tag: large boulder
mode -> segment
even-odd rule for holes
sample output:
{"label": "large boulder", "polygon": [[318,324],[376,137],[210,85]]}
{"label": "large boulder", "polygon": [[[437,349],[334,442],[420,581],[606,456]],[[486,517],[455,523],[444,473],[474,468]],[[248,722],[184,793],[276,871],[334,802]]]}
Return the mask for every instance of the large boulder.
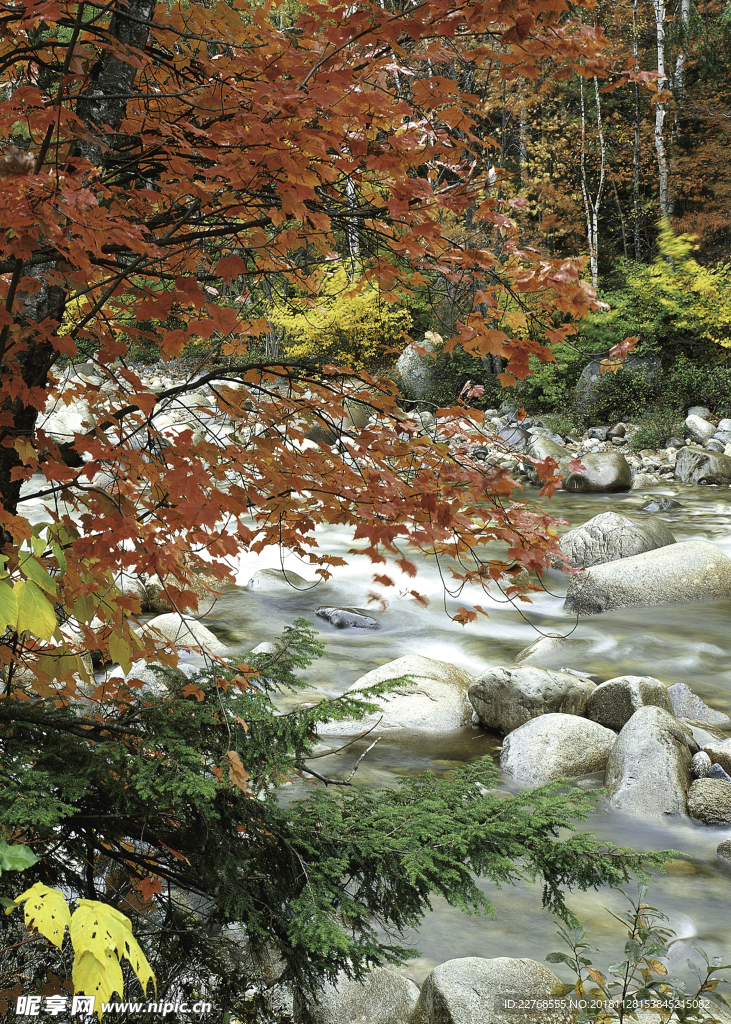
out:
{"label": "large boulder", "polygon": [[545,965],[532,960],[502,957],[493,959],[468,957],[446,961],[436,967],[426,979],[422,987],[412,1024],[517,1024],[568,1024],[574,1019],[568,1009],[546,1009],[539,1006],[516,1013],[515,1002],[521,999],[550,999],[552,990],[560,983],[560,979]]}
{"label": "large boulder", "polygon": [[689,484],[731,484],[731,456],[703,449],[691,447],[684,447],[678,451],[675,462],[675,477],[678,482]]}
{"label": "large boulder", "polygon": [[164,640],[174,648],[198,647],[214,654],[223,654],[230,653],[228,647],[221,642],[209,629],[196,619],[173,612],[156,616],[145,624],[142,631],[156,641]]}
{"label": "large boulder", "polygon": [[631,467],[622,454],[617,452],[594,453],[580,456],[581,467],[565,475],[563,483],[564,490],[572,492],[599,493],[606,493],[629,490],[632,482]]}
{"label": "large boulder", "polygon": [[[441,350],[442,340],[440,336],[428,331],[424,340],[417,345],[413,343],[408,345],[398,359],[395,368],[400,380],[403,394],[408,398],[415,401],[420,401],[428,394],[434,382],[436,362],[435,357],[436,353]],[[417,353],[417,348],[425,350],[424,354]]]}
{"label": "large boulder", "polygon": [[661,708],[674,717],[673,706],[667,689],[661,681],[652,677],[626,676],[608,680],[597,687],[589,696],[586,712],[588,717],[606,727],[619,732],[639,708],[646,706],[653,706]]}
{"label": "large boulder", "polygon": [[246,589],[259,593],[291,593],[295,591],[309,590],[318,585],[316,581],[306,580],[292,570],[272,569],[258,569],[246,584]]}
{"label": "large boulder", "polygon": [[716,726],[723,726],[731,724],[731,720],[727,714],[711,708],[707,705],[684,683],[678,682],[667,688],[676,717],[686,719],[696,723],[701,723]]}
{"label": "large boulder", "polygon": [[573,577],[568,588],[564,606],[565,611],[581,615],[596,614],[617,608],[727,599],[731,598],[731,560],[721,550],[704,541],[687,541],[663,547],[631,557],[594,566]]}
{"label": "large boulder", "polygon": [[731,823],[731,782],[706,778],[701,778],[692,782],[688,791],[687,802],[688,813],[695,819],[705,824],[714,825]]}
{"label": "large boulder", "polygon": [[686,417],[685,424],[687,432],[691,439],[701,444],[703,444],[711,439],[716,432],[716,427],[702,416],[694,414],[690,414]]}
{"label": "large boulder", "polygon": [[587,719],[568,714],[552,713],[532,719],[508,735],[503,744],[500,760],[502,770],[524,783],[536,786],[545,784],[562,777],[572,777],[604,770],[606,766],[617,737],[615,732]]}
{"label": "large boulder", "polygon": [[666,711],[657,707],[645,706],[637,710],[622,729],[607,764],[605,776],[605,785],[609,792],[609,802],[612,807],[630,814],[651,818],[667,814],[686,814],[685,794],[691,783],[690,767],[692,758],[686,734],[681,724]]}
{"label": "large boulder", "polygon": [[318,735],[357,735],[373,728],[373,736],[386,732],[408,731],[425,732],[451,732],[471,724],[473,709],[468,697],[468,689],[473,677],[465,671],[451,664],[416,655],[409,655],[387,663],[359,678],[346,692],[351,693],[385,681],[404,679],[395,689],[372,699],[382,710],[358,720],[334,722],[318,727]]}
{"label": "large boulder", "polygon": [[411,1024],[419,995],[419,989],[413,982],[391,969],[384,967],[375,967],[361,983],[341,973],[335,983],[326,983],[318,994],[317,1002],[295,994],[294,1005],[295,1019],[302,1024]]}
{"label": "large boulder", "polygon": [[551,671],[531,666],[515,667],[492,667],[473,681],[469,688],[469,698],[482,725],[487,728],[509,733],[523,725],[528,721],[542,715],[553,713],[584,716],[588,699],[595,687],[594,683],[587,679],[582,679],[568,673]]}
{"label": "large boulder", "polygon": [[587,567],[636,555],[644,552],[675,543],[674,535],[661,520],[648,515],[609,511],[601,513],[582,525],[568,532],[561,538],[560,547],[571,565],[575,567]]}
{"label": "large boulder", "polygon": [[558,463],[561,474],[566,475],[570,461],[576,456],[564,446],[543,434],[531,434],[531,439],[527,447],[526,453],[531,459],[524,459],[527,477],[536,485],[540,480],[531,460],[542,461],[550,457]]}

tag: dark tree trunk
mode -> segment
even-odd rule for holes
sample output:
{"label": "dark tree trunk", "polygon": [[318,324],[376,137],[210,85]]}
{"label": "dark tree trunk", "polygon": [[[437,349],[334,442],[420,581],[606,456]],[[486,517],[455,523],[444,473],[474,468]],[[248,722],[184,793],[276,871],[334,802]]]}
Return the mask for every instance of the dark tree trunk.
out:
{"label": "dark tree trunk", "polygon": [[[40,290],[32,294],[19,289],[15,297],[14,322],[20,327],[23,340],[23,350],[14,356],[12,349],[5,350],[7,331],[3,333],[0,373],[9,360],[16,358],[22,368],[22,377],[26,387],[47,389],[49,372],[58,355],[46,339],[33,340],[38,333],[36,325],[47,318],[58,323],[62,320],[66,298],[64,289],[48,282],[48,274],[59,271],[58,263],[50,262],[36,268],[15,267],[17,278],[36,278],[41,284]],[[89,141],[80,142],[72,157],[82,157],[97,165],[103,164],[115,150],[114,133],[118,132],[126,111],[127,99],[134,86],[137,67],[107,52],[92,74],[92,81],[77,106],[77,113],[84,119],[91,135],[99,138],[99,145]],[[12,479],[14,469],[22,464],[13,442],[14,438],[33,437],[39,410],[17,398],[5,403],[0,413],[0,496],[6,510],[16,515],[22,481]],[[145,49],[156,0],[120,0],[113,15],[108,35],[113,37],[125,48]],[[105,125],[112,129],[112,134],[103,130]]]}

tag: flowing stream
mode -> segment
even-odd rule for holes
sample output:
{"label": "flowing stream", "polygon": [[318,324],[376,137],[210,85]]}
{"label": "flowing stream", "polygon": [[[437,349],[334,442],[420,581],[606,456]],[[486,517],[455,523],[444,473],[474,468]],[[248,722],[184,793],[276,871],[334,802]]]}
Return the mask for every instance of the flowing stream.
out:
{"label": "flowing stream", "polygon": [[[328,528],[317,536],[321,548],[350,559],[327,583],[270,594],[243,589],[257,568],[282,568],[312,579],[312,569],[274,549],[258,557],[244,556],[237,567],[238,588],[230,588],[208,609],[200,606],[206,624],[241,657],[260,642],[273,639],[298,616],[314,622],[327,649],[324,657],[307,671],[307,681],[323,693],[339,694],[370,669],[404,655],[417,654],[453,663],[476,675],[493,665],[511,664],[518,653],[544,633],[571,634],[571,643],[543,667],[579,669],[606,679],[625,674],[656,676],[668,685],[681,680],[713,708],[731,713],[731,601],[626,609],[577,620],[561,611],[568,578],[554,570],[545,577],[546,592],[532,596],[532,604],[491,601],[476,592],[445,600],[451,611],[473,599],[488,609],[490,615],[464,628],[452,622],[446,613],[443,580],[433,558],[416,558],[420,571],[415,581],[399,576],[390,565],[385,571],[398,582],[385,611],[368,611],[380,618],[380,630],[338,630],[314,614],[321,605],[367,607],[373,572],[385,569],[348,554],[354,543],[346,530]],[[721,867],[715,853],[718,843],[731,835],[731,826],[707,827],[685,819],[649,822],[610,810],[599,800],[598,811],[583,828],[613,842],[642,850],[676,849],[690,856],[652,880],[649,901],[666,913],[677,935],[669,956],[670,972],[689,980],[686,960],[697,943],[712,957],[731,954],[731,875]],[[560,948],[555,919],[541,908],[541,886],[524,883],[499,889],[486,882],[482,887],[496,909],[497,919],[466,915],[437,898],[418,932],[402,935],[401,943],[421,952],[403,971],[419,984],[436,964],[457,957],[523,956],[542,961],[548,951]],[[501,736],[473,726],[456,735],[382,740],[357,769],[356,784],[395,785],[397,776],[430,769],[439,773],[489,753],[498,756]],[[655,488],[652,496],[675,496],[683,508],[659,515],[679,540],[704,539],[731,555],[731,492],[727,487]],[[620,911],[624,902],[617,892],[572,893],[567,901],[611,963],[621,959],[624,932],[604,908]],[[569,522],[564,531],[606,510],[636,510],[647,500],[643,494],[584,495],[559,492],[544,508]],[[359,741],[341,753],[317,762],[320,771],[347,774],[369,741]],[[428,608],[406,595],[413,587],[430,599]],[[41,506],[26,509],[31,519],[47,518]],[[601,775],[582,780],[586,786],[602,786]],[[514,789],[514,780],[502,775],[500,786]],[[525,498],[538,501],[537,491],[526,490]],[[608,960],[595,956],[595,963],[603,970]],[[566,970],[558,966],[557,973],[569,980]],[[198,665],[198,655],[183,659]]]}
{"label": "flowing stream", "polygon": [[[316,623],[327,654],[307,672],[308,681],[320,691],[337,695],[373,667],[410,653],[451,662],[475,674],[492,665],[507,664],[542,633],[571,633],[573,642],[549,668],[570,667],[610,679],[622,674],[653,675],[668,684],[683,681],[712,707],[731,713],[731,601],[626,609],[576,620],[561,611],[568,578],[555,570],[546,575],[548,592],[534,596],[530,605],[481,601],[491,614],[464,628],[451,622],[445,613],[443,582],[433,559],[420,558],[417,580],[401,579],[403,592],[414,587],[431,599],[427,609],[408,596],[392,596],[376,631],[338,630],[314,615],[320,605],[366,607],[373,568],[365,559],[351,558],[347,568],[336,570],[334,579],[311,589],[266,595],[241,589],[226,591],[206,617],[205,622],[239,654],[272,637],[299,615]],[[671,973],[690,979],[685,961],[697,943],[711,956],[731,953],[730,876],[717,862],[716,846],[731,834],[731,826],[711,827],[693,823],[691,819],[649,822],[609,810],[600,799],[598,811],[584,828],[613,842],[643,850],[673,848],[692,858],[674,864],[666,876],[655,874],[649,893],[650,902],[666,913],[677,935],[668,959]],[[547,952],[560,947],[554,919],[541,908],[541,886],[526,883],[497,890],[491,883],[482,886],[497,911],[497,919],[466,915],[436,898],[419,932],[403,935],[403,943],[421,952],[404,970],[419,984],[436,964],[459,956],[523,956],[542,961]],[[440,773],[491,751],[497,756],[501,736],[474,727],[456,735],[405,740],[383,739],[358,769],[356,780],[362,784],[394,785],[395,776],[430,769]],[[731,555],[731,492],[723,487],[676,488],[655,488],[652,495],[676,496],[683,508],[659,514],[679,540],[704,539]],[[572,893],[568,901],[594,941],[612,961],[620,960],[624,933],[605,908],[620,911],[624,902],[617,892]],[[582,495],[560,492],[544,507],[575,526],[608,509],[636,510],[647,500],[643,494]],[[257,568],[282,568],[306,577],[313,575],[299,561],[272,553],[240,563],[238,581],[244,585]],[[363,741],[317,765],[331,774],[349,771],[367,744]],[[318,539],[329,552],[346,556],[353,543],[345,531],[328,529]],[[459,600],[446,599],[451,610],[470,601],[466,591]],[[585,780],[587,785],[602,785],[600,776]],[[511,789],[513,781],[503,776],[500,784]],[[596,956],[600,970],[608,962]]]}

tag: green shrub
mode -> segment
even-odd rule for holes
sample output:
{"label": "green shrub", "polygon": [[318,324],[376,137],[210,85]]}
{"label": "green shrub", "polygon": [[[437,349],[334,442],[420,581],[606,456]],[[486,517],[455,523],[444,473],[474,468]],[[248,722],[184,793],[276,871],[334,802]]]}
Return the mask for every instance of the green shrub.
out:
{"label": "green shrub", "polygon": [[530,358],[531,375],[517,385],[513,390],[517,403],[531,412],[562,412],[574,406],[575,389],[585,362],[584,357],[575,351],[559,345],[555,350],[556,362],[542,363],[533,357]]}
{"label": "green shrub", "polygon": [[665,352],[674,355],[684,352],[711,363],[731,347],[731,263],[710,268],[700,265],[691,255],[696,246],[690,235],[675,236],[667,224],[659,231],[657,256],[649,266],[623,260],[624,287],[602,295],[612,309],[592,314],[581,323],[580,332],[583,348],[594,353],[607,352],[611,346],[629,336],[639,337],[638,353]]}
{"label": "green shrub", "polygon": [[441,351],[437,352],[433,373],[433,382],[423,400],[438,407],[448,407],[454,405],[467,381],[471,381],[475,385],[482,385],[485,389],[481,398],[471,402],[475,407],[484,409],[498,407],[513,395],[513,389],[504,389],[499,380],[488,368],[479,357],[472,356],[458,346],[452,353]]}
{"label": "green shrub", "polygon": [[631,369],[623,368],[615,372],[605,372],[592,385],[590,397],[582,400],[580,412],[584,421],[588,425],[602,423],[615,423],[619,421],[637,421],[646,413],[647,409],[658,402],[662,393],[661,378],[646,373],[644,369]]}
{"label": "green shrub", "polygon": [[645,417],[640,419],[639,428],[630,440],[630,446],[635,452],[644,449],[657,449],[663,447],[666,441],[679,430],[684,431],[684,426],[678,427],[676,423],[677,411],[670,409],[660,409],[652,412]]}
{"label": "green shrub", "polygon": [[663,376],[662,392],[664,401],[678,410],[685,410],[696,403],[707,406],[712,412],[726,414],[731,411],[731,368],[723,366],[700,366],[681,356]]}

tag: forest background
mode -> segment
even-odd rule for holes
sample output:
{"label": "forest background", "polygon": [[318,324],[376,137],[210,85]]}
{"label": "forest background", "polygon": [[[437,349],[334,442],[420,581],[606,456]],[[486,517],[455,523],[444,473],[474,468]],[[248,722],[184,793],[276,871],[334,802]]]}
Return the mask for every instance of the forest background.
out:
{"label": "forest background", "polygon": [[[623,881],[644,859],[567,830],[590,809],[591,797],[573,790],[497,798],[491,765],[475,764],[451,780],[415,780],[386,795],[355,786],[283,807],[276,794],[285,781],[320,778],[311,761],[318,723],[363,713],[378,693],[278,713],[275,698],[321,650],[307,623],[294,624],[268,658],[227,665],[214,658],[194,681],[175,674],[176,646],[144,626],[142,599],[124,580],[156,580],[175,616],[197,608],[199,590],[227,580],[239,553],[282,547],[305,559],[325,579],[342,561],[319,547],[315,527],[348,524],[382,594],[393,586],[384,561],[413,576],[410,547],[451,561],[456,580],[521,596],[516,573],[561,558],[551,515],[511,495],[515,481],[469,456],[486,429],[480,406],[538,391],[532,405],[565,408],[577,364],[596,351],[617,361],[634,335],[639,353],[661,352],[666,373],[685,373],[694,399],[723,378],[728,342],[726,107],[730,22],[722,5],[569,5],[561,0],[351,5],[115,2],[0,3],[1,73],[0,451],[2,668],[0,825],[4,833],[4,897],[15,905],[20,847],[35,895],[23,900],[27,924],[52,928],[54,950],[26,932],[19,912],[4,919],[4,1000],[27,991],[112,993],[148,974],[116,913],[130,915],[163,999],[212,992],[222,1012],[255,1015],[267,983],[259,965],[274,949],[291,984],[301,989],[407,955],[379,933],[417,924],[434,892],[463,908],[489,909],[473,877],[543,879],[546,903],[564,915],[563,888]],[[431,402],[440,434],[425,438],[391,372],[407,334],[419,341],[428,329],[445,339],[437,360],[447,396]],[[57,903],[60,889],[79,915],[106,913],[115,942],[78,946]],[[82,417],[66,435],[44,430],[42,417],[61,403]],[[152,358],[174,368],[179,382],[158,388],[140,364]],[[145,662],[171,669],[162,692],[140,678]],[[199,427],[176,429],[167,413],[186,401]],[[547,495],[558,483],[550,458],[537,467]],[[616,365],[612,383],[646,379]],[[453,611],[462,624],[484,611],[477,605]],[[93,676],[89,659],[124,676]],[[210,409],[233,429],[223,435],[211,425]],[[687,228],[699,237],[697,253],[681,233]],[[258,983],[249,1002],[242,975]]]}

